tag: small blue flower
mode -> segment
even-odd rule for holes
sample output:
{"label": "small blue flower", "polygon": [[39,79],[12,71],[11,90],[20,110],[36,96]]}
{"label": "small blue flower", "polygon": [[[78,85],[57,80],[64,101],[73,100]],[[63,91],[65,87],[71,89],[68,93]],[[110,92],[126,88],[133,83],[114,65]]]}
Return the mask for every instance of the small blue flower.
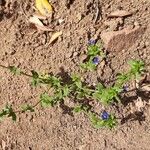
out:
{"label": "small blue flower", "polygon": [[125,92],[129,91],[129,87],[126,85],[125,85],[122,87],[123,91],[124,92]]}
{"label": "small blue flower", "polygon": [[110,116],[105,110],[102,112],[101,118],[104,120],[108,120]]}
{"label": "small blue flower", "polygon": [[92,61],[94,63],[92,64],[98,65],[100,61],[99,58],[100,57],[94,57]]}
{"label": "small blue flower", "polygon": [[95,45],[96,44],[96,40],[92,39],[88,41],[88,44],[91,45]]}

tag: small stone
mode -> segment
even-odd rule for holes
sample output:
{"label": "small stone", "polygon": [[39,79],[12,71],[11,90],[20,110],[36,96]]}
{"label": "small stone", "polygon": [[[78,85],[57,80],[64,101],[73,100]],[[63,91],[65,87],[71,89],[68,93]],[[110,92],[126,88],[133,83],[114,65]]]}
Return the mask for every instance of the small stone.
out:
{"label": "small stone", "polygon": [[74,52],[73,55],[73,57],[76,57],[78,54],[78,52]]}
{"label": "small stone", "polygon": [[134,23],[134,27],[135,25],[136,27],[140,25],[139,24],[136,20]]}
{"label": "small stone", "polygon": [[66,58],[70,58],[72,55],[71,51],[69,54],[68,52],[65,56]]}
{"label": "small stone", "polygon": [[58,23],[61,24],[62,24],[66,21],[63,19],[58,19]]}
{"label": "small stone", "polygon": [[83,54],[82,55],[81,54],[79,58],[81,63],[82,62],[87,58],[87,55]]}
{"label": "small stone", "polygon": [[80,21],[82,20],[83,16],[81,13],[78,13],[77,16],[77,20]]}
{"label": "small stone", "polygon": [[115,20],[110,20],[112,21],[105,21],[104,24],[109,27],[109,31],[113,31],[117,30],[118,24],[119,23]]}
{"label": "small stone", "polygon": [[140,27],[136,27],[132,29],[126,28],[122,30],[118,31],[103,32],[101,35],[101,39],[103,40],[105,48],[109,51],[120,51],[124,49],[128,49],[130,47],[135,43],[138,38],[138,37],[142,36],[145,30],[145,28]]}
{"label": "small stone", "polygon": [[146,48],[147,47],[148,47],[150,43],[147,41],[145,43]]}
{"label": "small stone", "polygon": [[113,12],[108,15],[108,17],[126,17],[131,15],[133,14],[129,12],[124,10],[117,10]]}

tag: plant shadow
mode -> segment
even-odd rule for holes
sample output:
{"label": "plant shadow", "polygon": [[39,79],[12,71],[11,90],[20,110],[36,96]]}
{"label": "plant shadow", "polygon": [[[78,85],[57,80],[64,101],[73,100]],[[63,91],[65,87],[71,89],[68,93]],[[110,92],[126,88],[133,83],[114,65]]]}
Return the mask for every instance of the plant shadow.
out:
{"label": "plant shadow", "polygon": [[145,121],[145,117],[143,112],[137,111],[135,112],[130,114],[121,120],[121,124],[123,124],[129,121],[138,121],[140,125],[142,125],[142,121]]}
{"label": "plant shadow", "polygon": [[73,108],[68,106],[63,103],[65,102],[61,102],[59,106],[61,106],[59,107],[63,110],[63,114],[67,114],[73,117],[74,116],[73,113]]}
{"label": "plant shadow", "polygon": [[60,67],[60,72],[56,75],[60,76],[64,85],[66,84],[70,84],[72,82],[71,77],[68,72],[65,71],[63,67]]}

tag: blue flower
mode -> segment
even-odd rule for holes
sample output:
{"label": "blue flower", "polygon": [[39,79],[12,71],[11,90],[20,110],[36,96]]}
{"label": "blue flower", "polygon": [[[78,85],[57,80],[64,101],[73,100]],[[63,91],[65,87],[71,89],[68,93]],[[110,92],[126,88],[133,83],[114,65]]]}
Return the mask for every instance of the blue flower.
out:
{"label": "blue flower", "polygon": [[95,45],[96,44],[96,40],[92,39],[88,41],[88,44],[91,45]]}
{"label": "blue flower", "polygon": [[124,92],[125,92],[129,91],[129,87],[126,85],[125,85],[122,87],[123,91]]}
{"label": "blue flower", "polygon": [[101,117],[103,120],[108,120],[110,116],[106,111],[103,111]]}
{"label": "blue flower", "polygon": [[98,57],[94,57],[92,61],[94,63],[92,64],[98,65],[100,61]]}

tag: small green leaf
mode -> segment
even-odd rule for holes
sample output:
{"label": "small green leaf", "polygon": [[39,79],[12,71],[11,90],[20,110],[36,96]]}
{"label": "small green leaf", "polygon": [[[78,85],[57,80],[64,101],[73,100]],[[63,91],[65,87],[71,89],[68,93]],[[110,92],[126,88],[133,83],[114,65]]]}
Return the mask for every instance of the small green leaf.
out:
{"label": "small green leaf", "polygon": [[86,105],[83,104],[75,107],[74,106],[73,112],[78,113],[82,112],[87,113],[89,111],[90,107]]}
{"label": "small green leaf", "polygon": [[126,74],[119,74],[117,75],[117,79],[115,85],[117,85],[121,87],[127,82],[131,79],[132,76],[128,73]]}
{"label": "small green leaf", "polygon": [[66,84],[62,89],[63,93],[63,96],[66,97],[69,95],[70,91],[70,90]]}
{"label": "small green leaf", "polygon": [[53,106],[54,102],[52,97],[51,97],[46,93],[42,94],[41,94],[40,98],[41,102],[41,106],[44,107]]}
{"label": "small green leaf", "polygon": [[35,87],[38,85],[39,85],[40,81],[37,77],[37,79],[33,78],[32,77],[31,85]]}
{"label": "small green leaf", "polygon": [[100,128],[104,126],[104,121],[103,120],[98,118],[95,114],[91,113],[90,112],[89,118],[90,116],[90,120],[92,124],[94,127],[95,128],[99,129]]}
{"label": "small green leaf", "polygon": [[73,75],[71,76],[72,80],[76,86],[77,88],[81,89],[82,87],[82,83],[80,77],[77,75]]}
{"label": "small green leaf", "polygon": [[114,128],[117,124],[117,122],[116,118],[112,115],[110,115],[109,119],[105,120],[103,120],[97,117],[94,113],[90,113],[89,115],[91,122],[94,127],[98,129],[104,127],[110,128],[110,129]]}
{"label": "small green leaf", "polygon": [[131,75],[135,75],[133,76],[138,77],[145,71],[145,65],[143,61],[137,60],[132,60],[128,62],[130,63],[129,64],[131,68],[131,69],[130,71]]}
{"label": "small green leaf", "polygon": [[113,103],[115,99],[116,100],[119,100],[118,95],[118,94],[123,90],[118,87],[108,87],[110,88],[105,88],[100,91],[96,91],[93,93],[93,97],[101,102],[106,105],[109,104]]}
{"label": "small green leaf", "polygon": [[80,106],[78,106],[74,107],[73,112],[77,113],[81,113],[79,112],[83,111],[81,104]]}
{"label": "small green leaf", "polygon": [[60,79],[54,76],[51,77],[51,82],[52,86],[57,87],[55,88],[61,87],[61,83]]}
{"label": "small green leaf", "polygon": [[36,71],[32,70],[31,73],[32,73],[32,77],[35,79],[39,78],[39,75]]}
{"label": "small green leaf", "polygon": [[8,67],[11,72],[15,75],[20,75],[21,73],[20,69],[14,66],[10,66]]}
{"label": "small green leaf", "polygon": [[39,75],[36,71],[32,70],[31,72],[32,74],[32,78],[31,85],[36,87],[40,82],[41,81],[39,77]]}
{"label": "small green leaf", "polygon": [[95,45],[91,45],[89,46],[88,47],[88,56],[94,56],[99,55],[100,51],[100,50],[99,46]]}
{"label": "small green leaf", "polygon": [[90,57],[88,61],[84,63],[83,62],[80,66],[84,69],[90,71],[96,70],[97,65],[94,64],[92,60],[93,60],[93,57]]}
{"label": "small green leaf", "polygon": [[1,119],[5,116],[11,117],[13,121],[16,121],[16,115],[12,108],[12,107],[7,104],[4,109],[0,112],[0,119]]}
{"label": "small green leaf", "polygon": [[104,86],[100,83],[98,83],[96,87],[96,91],[97,89],[100,93],[104,88]]}
{"label": "small green leaf", "polygon": [[22,112],[31,111],[29,112],[34,112],[34,110],[33,106],[29,105],[30,104],[26,104],[21,107],[22,108]]}

